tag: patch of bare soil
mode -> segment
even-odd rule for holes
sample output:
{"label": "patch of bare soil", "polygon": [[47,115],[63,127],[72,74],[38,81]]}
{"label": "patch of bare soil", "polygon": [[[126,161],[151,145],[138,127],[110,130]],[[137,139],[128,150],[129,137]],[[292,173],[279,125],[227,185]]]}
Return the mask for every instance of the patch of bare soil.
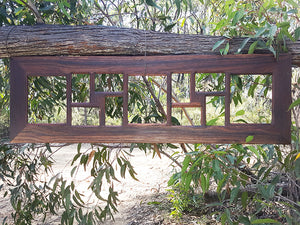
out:
{"label": "patch of bare soil", "polygon": [[187,214],[183,215],[180,219],[177,219],[170,217],[170,213],[172,205],[167,199],[166,194],[155,194],[151,196],[147,196],[146,199],[147,201],[135,205],[128,210],[124,215],[124,221],[120,223],[107,223],[108,224],[118,224],[123,225],[121,224],[132,225],[183,225],[206,224],[212,224],[207,219],[193,215]]}

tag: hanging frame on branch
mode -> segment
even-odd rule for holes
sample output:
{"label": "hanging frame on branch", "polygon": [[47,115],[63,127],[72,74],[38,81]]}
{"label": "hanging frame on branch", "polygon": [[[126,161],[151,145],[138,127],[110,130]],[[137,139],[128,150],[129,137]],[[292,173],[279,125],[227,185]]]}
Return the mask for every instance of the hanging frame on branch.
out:
{"label": "hanging frame on branch", "polygon": [[[247,141],[260,144],[267,143],[286,144],[290,143],[290,134],[291,118],[288,109],[291,102],[290,90],[291,74],[291,56],[283,53],[277,60],[271,55],[234,55],[222,56],[200,55],[156,56],[86,56],[82,57],[54,56],[11,57],[11,142],[16,143],[36,142],[73,143],[83,142],[88,143],[102,142],[145,143],[243,143]],[[136,87],[134,83],[141,79],[145,81],[145,76],[152,78],[164,103],[160,105],[160,111],[164,111],[162,118],[158,123],[152,123],[151,117],[157,116],[150,114],[147,121],[143,117],[132,104],[131,99],[136,93],[132,90]],[[267,97],[262,103],[262,108],[255,108],[257,103],[249,102],[240,109],[236,103],[245,101],[241,95],[235,96],[236,90],[242,88],[241,79],[248,88],[247,93],[253,97]],[[240,117],[252,109],[259,120],[252,122]],[[217,118],[210,118],[214,113],[208,104],[219,103],[220,111]],[[183,111],[191,124],[186,124],[181,118]],[[257,94],[252,88],[260,85],[264,87]],[[144,93],[145,102],[156,97]],[[174,90],[182,96],[185,92],[186,97],[180,98],[174,97]],[[185,86],[177,87],[183,77],[185,77]],[[187,109],[192,109],[192,118],[187,114]],[[156,79],[160,79],[162,85],[158,85]],[[47,109],[56,115],[48,115]],[[218,84],[213,83],[213,79],[218,79]],[[39,110],[45,114],[37,113]],[[153,99],[158,103],[159,99]]]}

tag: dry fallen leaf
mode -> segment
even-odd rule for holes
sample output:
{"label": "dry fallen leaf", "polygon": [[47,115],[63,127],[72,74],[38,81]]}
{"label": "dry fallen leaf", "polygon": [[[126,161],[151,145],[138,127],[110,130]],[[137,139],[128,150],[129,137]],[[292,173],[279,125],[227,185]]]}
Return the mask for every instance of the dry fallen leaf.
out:
{"label": "dry fallen leaf", "polygon": [[157,154],[161,160],[161,155],[158,147],[157,144],[153,144],[154,149]]}

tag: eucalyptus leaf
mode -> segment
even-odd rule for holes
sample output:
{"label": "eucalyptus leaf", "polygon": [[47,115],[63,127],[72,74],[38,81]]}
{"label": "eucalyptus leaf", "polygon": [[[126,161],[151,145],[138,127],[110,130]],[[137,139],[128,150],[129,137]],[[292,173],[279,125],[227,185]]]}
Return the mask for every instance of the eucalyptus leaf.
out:
{"label": "eucalyptus leaf", "polygon": [[258,42],[259,41],[256,41],[252,43],[249,48],[248,53],[249,54],[253,54],[257,46]]}
{"label": "eucalyptus leaf", "polygon": [[241,116],[245,114],[245,110],[240,110],[236,112],[235,115],[237,116]]}
{"label": "eucalyptus leaf", "polygon": [[227,55],[229,51],[229,46],[230,48],[229,43],[230,42],[227,42],[224,49],[223,54],[223,55]]}
{"label": "eucalyptus leaf", "polygon": [[299,40],[300,36],[300,27],[297,27],[294,32],[294,38],[296,41]]}
{"label": "eucalyptus leaf", "polygon": [[255,136],[247,136],[246,141],[246,143],[248,143],[252,141],[254,137]]}
{"label": "eucalyptus leaf", "polygon": [[296,100],[289,106],[289,110],[290,110],[295,107],[299,105],[300,105],[300,98]]}
{"label": "eucalyptus leaf", "polygon": [[218,41],[214,44],[214,45],[212,49],[213,52],[215,50],[222,45],[227,39],[223,39]]}
{"label": "eucalyptus leaf", "polygon": [[252,221],[251,220],[251,224],[263,224],[267,223],[274,224],[282,224],[278,221],[273,219],[265,218],[267,219],[256,219]]}
{"label": "eucalyptus leaf", "polygon": [[146,0],[146,4],[153,7],[159,8],[154,0]]}
{"label": "eucalyptus leaf", "polygon": [[246,38],[245,38],[241,44],[237,51],[237,53],[239,53],[243,50],[245,46],[251,39],[250,37]]}
{"label": "eucalyptus leaf", "polygon": [[295,174],[298,180],[300,180],[300,158],[297,158],[295,161]]}

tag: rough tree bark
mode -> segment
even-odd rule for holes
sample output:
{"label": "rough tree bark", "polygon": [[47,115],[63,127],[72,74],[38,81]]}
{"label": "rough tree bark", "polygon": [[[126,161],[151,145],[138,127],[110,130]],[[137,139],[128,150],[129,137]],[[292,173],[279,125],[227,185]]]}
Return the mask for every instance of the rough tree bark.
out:
{"label": "rough tree bark", "polygon": [[[16,26],[0,27],[0,58],[16,56],[43,55],[141,55],[194,54],[219,54],[219,50],[212,51],[214,44],[225,37],[198,35],[187,35],[138,30],[134,29],[99,26],[76,26],[54,25],[36,25],[34,26]],[[293,56],[293,64],[300,66],[300,40],[294,43],[288,42],[289,51]],[[231,53],[236,52],[244,38],[235,38],[230,40]]]}

